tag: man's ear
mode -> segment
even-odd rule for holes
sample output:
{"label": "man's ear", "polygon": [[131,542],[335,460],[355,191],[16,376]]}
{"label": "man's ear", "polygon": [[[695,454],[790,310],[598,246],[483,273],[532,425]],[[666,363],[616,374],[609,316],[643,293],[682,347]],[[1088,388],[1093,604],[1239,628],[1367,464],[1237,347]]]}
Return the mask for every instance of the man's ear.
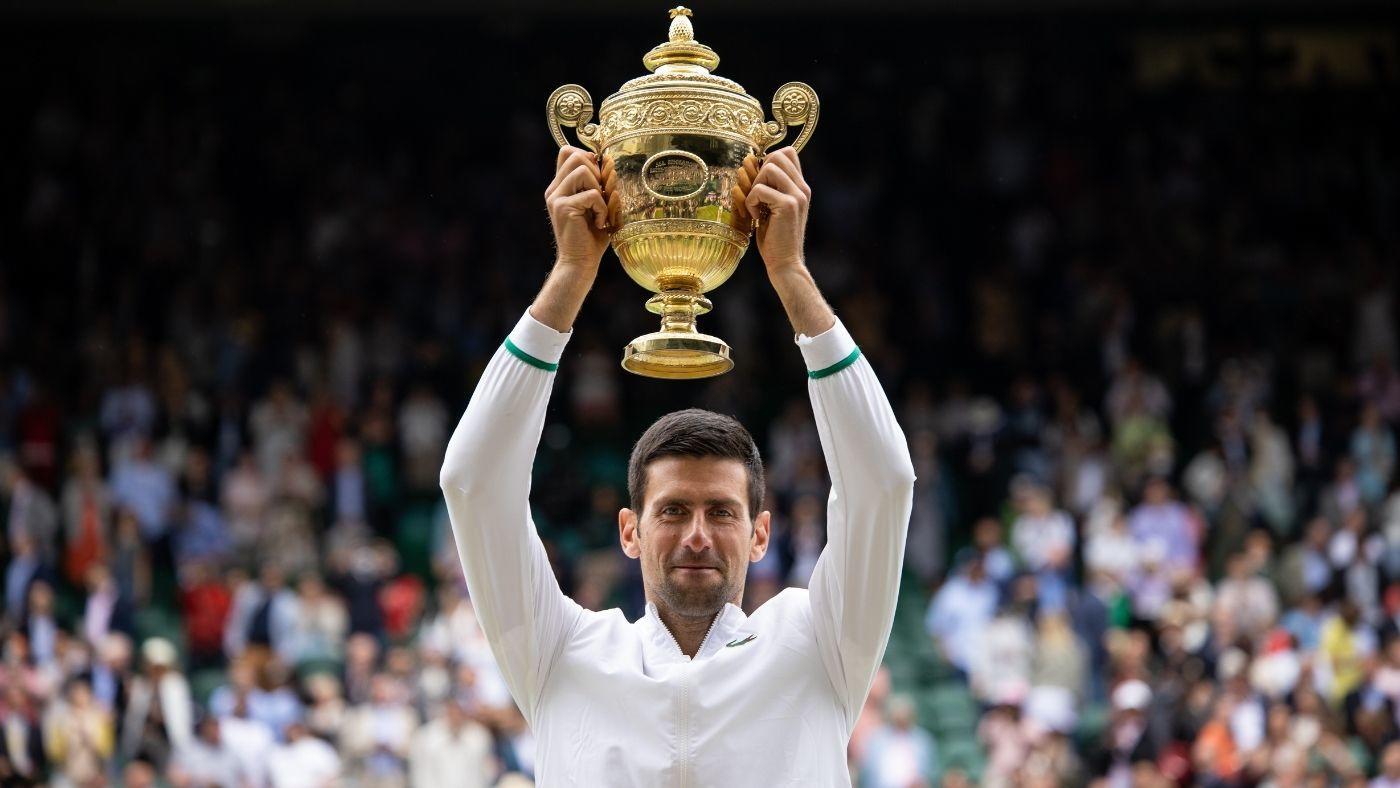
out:
{"label": "man's ear", "polygon": [[755,519],[749,559],[751,563],[760,561],[765,555],[769,545],[771,522],[771,513],[763,510]]}
{"label": "man's ear", "polygon": [[618,514],[619,538],[623,551],[629,558],[638,559],[641,552],[638,525],[639,518],[633,510],[623,507]]}

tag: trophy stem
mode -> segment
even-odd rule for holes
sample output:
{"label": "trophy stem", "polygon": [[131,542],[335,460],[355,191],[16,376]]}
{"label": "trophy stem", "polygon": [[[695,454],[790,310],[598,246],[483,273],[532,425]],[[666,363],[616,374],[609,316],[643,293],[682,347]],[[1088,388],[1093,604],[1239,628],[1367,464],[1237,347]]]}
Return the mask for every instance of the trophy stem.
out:
{"label": "trophy stem", "polygon": [[699,292],[698,288],[681,287],[665,290],[649,299],[647,305],[648,310],[661,315],[660,330],[635,339],[625,348],[622,366],[630,372],[649,377],[668,379],[692,379],[709,377],[727,372],[733,366],[728,345],[716,337],[700,333],[696,330],[696,317],[712,310],[712,303]]}
{"label": "trophy stem", "polygon": [[707,298],[692,290],[670,290],[663,292],[649,300],[648,305],[654,300],[658,302],[661,319],[661,332],[697,333],[696,320],[698,315],[711,310],[712,304]]}

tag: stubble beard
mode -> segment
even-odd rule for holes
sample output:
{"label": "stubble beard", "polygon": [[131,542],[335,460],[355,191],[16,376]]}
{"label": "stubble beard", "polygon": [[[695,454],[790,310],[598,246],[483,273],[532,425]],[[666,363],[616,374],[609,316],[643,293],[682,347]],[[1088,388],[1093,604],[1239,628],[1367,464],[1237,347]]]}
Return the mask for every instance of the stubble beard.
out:
{"label": "stubble beard", "polygon": [[681,583],[673,581],[670,569],[664,569],[655,590],[659,600],[670,613],[687,618],[712,618],[731,600],[739,594],[740,586],[738,579],[734,578],[726,568],[717,568],[721,576],[719,582],[691,583]]}

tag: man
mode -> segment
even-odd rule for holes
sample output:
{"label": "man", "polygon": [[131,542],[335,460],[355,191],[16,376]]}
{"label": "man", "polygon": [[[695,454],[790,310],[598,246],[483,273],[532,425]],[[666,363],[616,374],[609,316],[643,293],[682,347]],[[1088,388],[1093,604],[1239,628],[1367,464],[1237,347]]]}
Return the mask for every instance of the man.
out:
{"label": "man", "polygon": [[508,684],[538,740],[536,775],[541,785],[849,785],[844,749],[886,646],[897,594],[914,477],[905,440],[873,371],[825,301],[803,262],[802,245],[810,195],[794,149],[771,153],[761,168],[750,159],[737,187],[746,217],[764,216],[756,236],[767,274],[787,312],[808,368],[813,411],[833,484],[827,519],[827,545],[813,572],[809,590],[786,590],[746,617],[740,608],[747,564],[761,559],[769,546],[770,513],[761,510],[764,468],[749,433],[731,418],[695,409],[661,417],[637,442],[629,466],[630,507],[618,512],[621,548],[640,563],[648,603],[644,617],[629,624],[618,610],[592,613],[562,595],[529,514],[531,468],[558,362],[606,247],[604,183],[608,174],[589,153],[565,148],[546,196],[559,256],[539,295],[487,367],[447,450],[442,482],[473,605]]}
{"label": "man", "polygon": [[947,660],[964,673],[970,673],[981,648],[983,633],[996,614],[1001,594],[996,582],[986,573],[986,557],[981,552],[973,552],[962,567],[942,585],[931,601],[925,617],[925,627]]}
{"label": "man", "polygon": [[490,731],[470,715],[471,698],[465,696],[449,698],[442,706],[441,712],[414,735],[409,759],[411,784],[415,788],[438,788],[442,786],[456,786],[460,788],[485,788],[491,784],[496,770],[492,755],[492,740]]}

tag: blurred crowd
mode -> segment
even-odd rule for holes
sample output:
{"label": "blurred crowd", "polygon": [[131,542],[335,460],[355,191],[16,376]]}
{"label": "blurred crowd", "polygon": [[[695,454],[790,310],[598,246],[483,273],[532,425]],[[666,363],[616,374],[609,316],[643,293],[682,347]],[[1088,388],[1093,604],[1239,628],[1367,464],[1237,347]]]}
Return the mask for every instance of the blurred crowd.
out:
{"label": "blurred crowd", "polygon": [[[814,193],[807,262],[886,384],[919,473],[901,603],[888,656],[850,745],[859,786],[1400,786],[1400,495],[1395,467],[1400,405],[1396,308],[1400,129],[1394,64],[1377,55],[1372,78],[1342,84],[1323,71],[1280,85],[1262,52],[1248,52],[1228,86],[1185,74],[1165,85],[1141,83],[1129,31],[1100,27],[998,36],[951,26],[932,51],[874,44],[912,32],[810,25],[803,51],[862,53],[801,65],[828,109],[802,160]],[[539,194],[555,160],[536,106],[557,82],[587,79],[599,98],[636,72],[661,26],[600,26],[597,61],[568,60],[550,25],[523,23],[446,31],[413,24],[272,31],[215,24],[107,32],[36,25],[0,57],[7,97],[0,138],[15,164],[0,174],[0,594],[0,784],[145,786],[529,785],[534,742],[475,623],[436,484],[443,448],[475,380],[546,274],[552,254]],[[719,291],[702,326],[733,345],[737,370],[710,383],[678,385],[627,377],[617,365],[624,342],[653,328],[644,297],[609,258],[562,363],[533,481],[535,517],[564,589],[587,607],[642,612],[640,572],[615,546],[630,441],[660,413],[692,404],[738,415],[766,454],[776,545],[749,573],[747,608],[807,579],[823,544],[827,478],[790,329],[753,258]],[[723,43],[696,24],[743,84],[788,63]],[[480,62],[513,63],[494,83],[479,81]]]}

